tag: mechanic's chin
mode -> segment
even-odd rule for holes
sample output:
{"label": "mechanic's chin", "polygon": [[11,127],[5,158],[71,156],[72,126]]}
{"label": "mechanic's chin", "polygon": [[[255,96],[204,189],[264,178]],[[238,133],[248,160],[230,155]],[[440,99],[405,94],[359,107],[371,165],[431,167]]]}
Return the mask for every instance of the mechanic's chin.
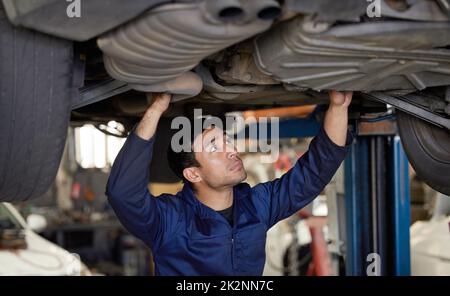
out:
{"label": "mechanic's chin", "polygon": [[247,173],[243,167],[242,168],[234,172],[233,177],[233,185],[237,185],[242,182],[247,178]]}

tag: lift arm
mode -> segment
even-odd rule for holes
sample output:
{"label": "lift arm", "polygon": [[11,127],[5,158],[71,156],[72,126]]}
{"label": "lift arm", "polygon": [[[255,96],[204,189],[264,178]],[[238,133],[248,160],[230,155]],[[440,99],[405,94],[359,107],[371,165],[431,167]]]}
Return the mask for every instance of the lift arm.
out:
{"label": "lift arm", "polygon": [[362,97],[369,99],[379,101],[391,105],[400,110],[427,121],[433,124],[450,130],[450,119],[444,117],[430,111],[418,105],[413,104],[404,96],[395,96],[389,95],[379,92],[373,92],[371,93],[361,93]]}

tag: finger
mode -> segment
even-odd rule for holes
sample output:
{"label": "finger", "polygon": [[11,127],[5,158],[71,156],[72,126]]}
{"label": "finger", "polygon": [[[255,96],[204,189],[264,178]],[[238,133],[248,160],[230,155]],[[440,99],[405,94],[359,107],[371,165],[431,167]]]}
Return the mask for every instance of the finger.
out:
{"label": "finger", "polygon": [[153,98],[152,102],[161,102],[167,99],[167,94],[158,92],[159,93],[153,93]]}
{"label": "finger", "polygon": [[345,101],[351,101],[353,94],[353,92],[345,92]]}
{"label": "finger", "polygon": [[334,95],[333,94],[333,90],[329,90],[328,93],[328,97],[330,102],[331,102]]}
{"label": "finger", "polygon": [[352,100],[352,97],[353,93],[351,92],[350,92],[346,94],[345,97],[344,104],[348,106],[348,104],[349,106]]}
{"label": "finger", "polygon": [[153,92],[153,98],[156,100],[161,99],[163,97],[163,93],[159,92],[155,92],[154,94]]}
{"label": "finger", "polygon": [[342,92],[341,94],[340,92],[335,90],[331,90],[329,93],[329,96],[331,101],[335,101],[335,100],[340,98],[342,96]]}
{"label": "finger", "polygon": [[166,99],[170,100],[172,98],[172,94],[168,93],[162,93],[161,96],[162,99]]}
{"label": "finger", "polygon": [[342,94],[342,93],[336,90],[332,90],[331,93],[333,96],[337,96]]}

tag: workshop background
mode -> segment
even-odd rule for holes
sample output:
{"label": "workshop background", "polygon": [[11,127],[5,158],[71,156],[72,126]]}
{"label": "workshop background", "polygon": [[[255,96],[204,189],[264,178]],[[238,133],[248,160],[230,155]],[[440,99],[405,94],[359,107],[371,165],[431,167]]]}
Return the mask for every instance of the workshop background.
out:
{"label": "workshop background", "polygon": [[450,0],[132,0],[0,0],[0,275],[154,275],[153,257],[148,247],[127,232],[118,220],[105,196],[106,184],[111,167],[127,136],[151,104],[153,93],[167,92],[173,95],[170,107],[159,122],[148,189],[155,195],[178,192],[182,185],[168,167],[166,149],[172,135],[171,120],[179,116],[192,117],[195,109],[201,109],[203,114],[222,118],[228,114],[254,119],[239,127],[247,136],[242,140],[244,145],[254,148],[263,135],[250,136],[248,132],[264,117],[279,117],[279,158],[273,163],[261,163],[262,151],[241,154],[251,185],[272,180],[286,172],[305,151],[322,124],[329,100],[328,90],[354,91],[349,111],[349,128],[354,136],[348,155],[329,185],[310,205],[270,229],[267,236],[265,275],[313,276],[336,275],[450,275],[450,119]]}
{"label": "workshop background", "polygon": [[[449,245],[450,199],[430,188],[417,177],[409,164],[396,135],[371,135],[373,127],[367,135],[357,137],[347,158],[329,185],[312,203],[293,216],[280,222],[268,231],[264,275],[369,275],[377,269],[381,274],[414,275],[450,275],[450,250]],[[18,229],[23,216],[32,230],[21,235],[11,235],[9,240],[3,236],[0,252],[0,274],[8,275],[15,274],[22,275],[35,274],[42,275],[78,273],[85,275],[153,275],[152,253],[143,243],[129,234],[118,221],[106,199],[105,188],[111,166],[125,139],[105,134],[91,124],[78,127],[70,127],[62,161],[54,184],[42,197],[31,201],[0,205],[0,224],[2,228],[13,225]],[[249,153],[241,155],[248,174],[247,182],[252,185],[279,177],[288,170],[307,149],[309,142],[321,124],[311,116],[290,117],[280,121],[280,155],[275,163],[261,164],[260,159],[261,153]],[[395,192],[390,201],[374,207],[372,194],[364,188],[371,182],[386,182],[387,189]],[[386,155],[393,155],[384,168],[380,168],[380,161],[367,157],[369,144],[381,141],[388,141]],[[165,192],[176,193],[182,186],[181,182],[169,183],[149,182],[149,190],[155,195]],[[371,178],[368,170],[391,171],[378,179]],[[380,266],[370,266],[374,261],[373,252],[380,255]],[[80,257],[74,259],[57,250],[61,248]],[[161,164],[151,163],[158,166],[160,174],[164,174]],[[27,247],[23,251],[19,246],[26,240]],[[115,126],[120,124],[112,120],[108,125]],[[247,139],[247,145],[252,145],[252,139]],[[360,126],[360,135],[365,130]],[[389,178],[395,178],[395,182],[390,182]],[[270,113],[277,109],[264,111]]]}

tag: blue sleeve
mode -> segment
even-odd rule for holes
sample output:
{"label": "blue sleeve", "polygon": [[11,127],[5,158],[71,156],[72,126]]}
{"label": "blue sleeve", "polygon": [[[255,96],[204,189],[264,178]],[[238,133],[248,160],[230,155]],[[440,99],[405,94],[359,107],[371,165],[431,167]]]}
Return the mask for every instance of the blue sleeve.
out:
{"label": "blue sleeve", "polygon": [[159,197],[155,197],[151,195],[148,189],[149,177],[149,169],[153,151],[154,137],[149,140],[145,140],[136,135],[133,129],[117,156],[112,167],[107,183],[105,192],[112,207],[120,221],[128,231],[146,243],[154,250],[161,246],[174,232],[181,216],[176,202],[177,198],[172,195],[164,194]]}
{"label": "blue sleeve", "polygon": [[322,192],[325,187],[330,181],[344,159],[351,143],[353,138],[352,134],[348,131],[346,146],[338,146],[327,135],[323,127],[321,127],[318,133],[310,143],[308,151],[298,159],[294,166],[280,178],[267,182],[256,185],[252,189],[255,203],[260,215],[270,228],[279,221],[285,219],[298,211],[309,203]]}

